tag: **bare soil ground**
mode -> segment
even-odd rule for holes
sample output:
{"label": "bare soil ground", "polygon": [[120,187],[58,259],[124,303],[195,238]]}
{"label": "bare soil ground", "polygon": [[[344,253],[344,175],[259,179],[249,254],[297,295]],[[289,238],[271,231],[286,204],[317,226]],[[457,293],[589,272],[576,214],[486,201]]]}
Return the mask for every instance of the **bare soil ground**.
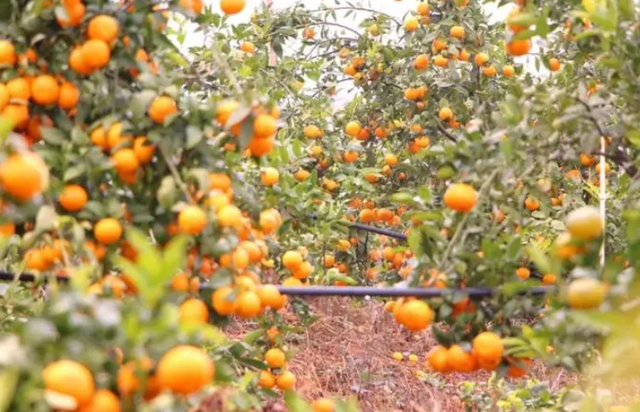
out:
{"label": "bare soil ground", "polygon": [[[485,382],[490,374],[486,372],[478,372],[470,375],[452,374],[445,376],[431,373],[425,366],[425,356],[436,343],[430,332],[410,333],[397,325],[379,302],[356,300],[345,298],[317,298],[308,301],[319,319],[301,335],[288,343],[296,352],[288,367],[297,377],[296,390],[309,399],[321,397],[357,397],[361,410],[368,412],[461,412],[465,409],[455,394],[461,383],[467,381]],[[546,381],[557,390],[574,378],[559,370],[547,370],[536,364],[532,375],[542,381]],[[392,358],[393,352],[403,352],[404,360],[399,362]],[[418,361],[413,363],[407,359],[411,353],[417,355]]]}

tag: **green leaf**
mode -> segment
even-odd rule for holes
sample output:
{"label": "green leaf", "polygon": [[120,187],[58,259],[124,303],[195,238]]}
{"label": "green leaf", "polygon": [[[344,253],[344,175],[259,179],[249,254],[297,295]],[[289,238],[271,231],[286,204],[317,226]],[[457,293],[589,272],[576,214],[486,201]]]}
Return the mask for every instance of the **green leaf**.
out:
{"label": "green leaf", "polygon": [[[0,412],[7,412],[13,398],[16,394],[16,389],[20,376],[20,372],[18,368],[4,367],[0,372]],[[0,7],[0,11],[2,10]]]}
{"label": "green leaf", "polygon": [[541,250],[533,246],[529,246],[526,250],[529,257],[536,265],[541,272],[546,273],[551,273],[551,266],[550,262],[548,258]]}
{"label": "green leaf", "polygon": [[71,138],[72,142],[78,145],[87,145],[89,142],[89,137],[80,127],[76,126],[72,129],[71,136]]}
{"label": "green leaf", "polygon": [[287,390],[284,394],[285,403],[289,412],[313,412],[312,408],[302,397],[298,395],[293,391]]}
{"label": "green leaf", "polygon": [[64,132],[58,129],[51,127],[42,127],[40,128],[43,140],[48,143],[52,145],[58,146],[66,141],[66,136]]}
{"label": "green leaf", "polygon": [[67,182],[71,181],[81,176],[86,173],[86,165],[85,163],[81,163],[71,167],[66,170],[65,171],[63,175],[63,179],[66,183]]}
{"label": "green leaf", "polygon": [[189,125],[186,130],[186,134],[187,138],[185,145],[186,149],[191,149],[194,147],[202,140],[203,136],[202,130],[198,127],[194,125]]}
{"label": "green leaf", "polygon": [[58,217],[54,207],[47,205],[41,207],[37,214],[36,219],[35,230],[39,233],[47,232],[54,229],[56,221]]}
{"label": "green leaf", "polygon": [[152,90],[143,90],[132,97],[129,104],[129,108],[134,118],[141,118],[145,116],[148,107],[153,99],[156,97],[157,93]]}

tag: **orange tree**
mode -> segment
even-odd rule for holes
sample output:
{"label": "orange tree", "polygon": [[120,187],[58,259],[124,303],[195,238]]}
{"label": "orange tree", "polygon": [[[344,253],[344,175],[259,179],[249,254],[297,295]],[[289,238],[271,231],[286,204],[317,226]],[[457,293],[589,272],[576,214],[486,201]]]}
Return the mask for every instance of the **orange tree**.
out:
{"label": "orange tree", "polygon": [[[294,388],[295,376],[288,370],[274,313],[288,302],[273,286],[260,284],[264,269],[270,269],[269,246],[283,220],[277,209],[262,207],[261,196],[239,172],[248,167],[243,154],[257,159],[272,152],[278,127],[280,95],[267,96],[262,90],[239,84],[226,56],[230,53],[212,47],[213,64],[231,86],[212,94],[196,74],[198,65],[182,55],[165,33],[172,18],[182,15],[194,20],[204,32],[227,22],[195,0],[152,3],[145,1],[17,1],[3,5],[0,45],[0,103],[3,144],[0,174],[2,202],[3,268],[17,274],[26,271],[37,276],[32,288],[18,282],[11,283],[3,295],[3,346],[16,356],[3,363],[0,410],[112,411],[182,409],[198,404],[206,392],[244,410],[260,406],[256,393],[272,394]],[[246,337],[246,342],[231,342],[208,321],[221,325],[230,315],[243,319],[262,317],[262,328]],[[225,14],[236,14],[244,8],[244,0],[224,0],[219,3]],[[304,265],[300,254],[292,254],[285,264],[292,269]],[[227,384],[235,386],[230,394],[209,390]],[[271,171],[262,177],[265,184],[274,184],[278,177]],[[296,397],[289,397],[293,407],[306,408]],[[207,283],[207,291],[199,295],[200,286]]]}

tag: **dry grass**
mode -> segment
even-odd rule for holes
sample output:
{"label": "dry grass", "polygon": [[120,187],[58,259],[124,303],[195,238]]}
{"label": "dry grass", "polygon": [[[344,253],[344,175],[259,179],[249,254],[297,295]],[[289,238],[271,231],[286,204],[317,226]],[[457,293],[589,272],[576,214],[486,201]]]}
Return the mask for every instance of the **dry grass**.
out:
{"label": "dry grass", "polygon": [[[424,365],[425,356],[436,343],[428,331],[415,334],[409,333],[398,325],[377,301],[352,300],[348,298],[319,298],[307,300],[319,319],[301,335],[290,337],[289,344],[296,352],[288,367],[298,376],[296,390],[309,399],[320,397],[357,398],[362,411],[373,412],[422,412],[426,411],[443,412],[463,411],[463,406],[455,395],[457,387],[464,381],[484,382],[490,376],[486,371],[468,375],[451,374],[446,376],[430,373]],[[548,371],[536,363],[533,374],[539,379],[558,389],[575,378],[561,371]],[[402,362],[395,361],[391,355],[396,351],[404,354],[405,358]],[[418,362],[412,363],[407,359],[410,354],[418,355]]]}

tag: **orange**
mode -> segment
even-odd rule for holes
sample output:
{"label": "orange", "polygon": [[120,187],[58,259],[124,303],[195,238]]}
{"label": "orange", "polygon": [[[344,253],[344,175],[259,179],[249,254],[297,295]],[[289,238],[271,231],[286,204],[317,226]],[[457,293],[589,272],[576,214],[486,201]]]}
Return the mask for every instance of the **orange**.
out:
{"label": "orange", "polygon": [[59,360],[47,365],[42,372],[42,376],[45,389],[74,398],[81,408],[91,402],[95,393],[95,382],[90,370],[85,366],[77,362],[70,360]]}
{"label": "orange", "polygon": [[220,0],[220,6],[221,10],[226,14],[231,15],[236,14],[240,12],[244,9],[245,5],[245,0]]}
{"label": "orange", "polygon": [[75,27],[80,25],[85,14],[85,7],[83,3],[78,1],[79,2],[65,4],[66,13],[67,15],[64,19],[57,15],[56,14],[56,18],[60,26],[64,28],[69,27]]}
{"label": "orange", "polygon": [[45,189],[48,184],[48,170],[42,159],[37,154],[26,152],[12,155],[0,164],[0,184],[3,190],[19,201],[26,201],[30,200]]}
{"label": "orange", "polygon": [[421,300],[413,300],[403,304],[399,310],[398,319],[401,324],[411,331],[416,331],[424,329],[431,324],[435,315],[427,303]]}
{"label": "orange", "polygon": [[107,15],[98,15],[91,19],[88,26],[87,33],[88,38],[91,39],[100,40],[108,44],[114,41],[117,37],[119,29],[119,22],[114,18]]}
{"label": "orange", "polygon": [[58,199],[59,203],[65,210],[75,212],[83,209],[86,204],[88,200],[88,195],[85,189],[79,185],[74,184],[70,184],[65,186],[62,191]]}
{"label": "orange", "polygon": [[223,191],[227,191],[231,186],[231,179],[227,174],[223,173],[209,173],[209,188],[212,190],[217,189]]}
{"label": "orange", "polygon": [[477,367],[477,362],[473,355],[465,350],[458,344],[454,344],[448,349],[447,358],[447,363],[452,370],[456,372],[465,373],[469,373],[475,371]]}
{"label": "orange", "polygon": [[465,213],[470,211],[474,208],[478,201],[478,194],[472,186],[464,183],[454,183],[449,186],[446,191],[443,198],[444,204],[450,209],[456,211]]}
{"label": "orange", "polygon": [[414,68],[419,71],[425,70],[429,65],[429,58],[426,54],[417,55],[413,63]]}
{"label": "orange", "polygon": [[263,308],[270,307],[275,310],[279,310],[286,304],[287,298],[281,294],[277,288],[273,285],[264,285],[257,288],[257,293],[260,299]]}
{"label": "orange", "polygon": [[261,301],[259,297],[256,292],[250,291],[245,291],[240,294],[236,302],[236,313],[239,317],[244,318],[250,318],[254,317],[258,315],[262,312],[262,306]]}
{"label": "orange", "polygon": [[549,62],[549,67],[550,71],[555,72],[559,70],[561,66],[561,65],[560,61],[556,58],[550,58],[548,64]]}
{"label": "orange", "polygon": [[510,366],[507,371],[508,376],[516,378],[522,377],[526,375],[532,364],[531,359],[525,358],[509,358],[508,361]]}
{"label": "orange", "polygon": [[412,32],[418,29],[419,25],[419,22],[417,18],[413,16],[409,16],[405,19],[404,24],[404,29],[409,32]]}
{"label": "orange", "polygon": [[265,370],[261,370],[260,373],[257,385],[264,389],[269,389],[273,388],[276,384],[276,377],[270,372]]}
{"label": "orange", "polygon": [[305,279],[313,273],[314,269],[314,267],[308,262],[306,261],[301,264],[299,268],[294,271],[293,276],[297,278],[302,280]]}
{"label": "orange", "polygon": [[501,362],[504,351],[504,345],[500,336],[492,332],[482,332],[475,337],[472,344],[473,346],[473,352],[480,366],[485,369],[492,370],[496,368]]}
{"label": "orange", "polygon": [[474,58],[474,61],[476,65],[481,66],[485,64],[485,63],[489,61],[489,57],[486,53],[480,52],[481,53],[477,53]]}
{"label": "orange", "polygon": [[531,211],[534,211],[539,209],[540,205],[539,201],[529,197],[527,197],[524,203],[526,208]]}
{"label": "orange", "polygon": [[265,361],[267,365],[271,368],[275,369],[282,368],[286,362],[286,358],[285,354],[281,349],[277,348],[270,348],[265,354]]}
{"label": "orange", "polygon": [[521,11],[521,7],[514,7],[508,14],[507,21],[507,25],[514,33],[518,33],[527,29],[529,25],[524,26],[514,23],[513,20],[519,15]]}
{"label": "orange", "polygon": [[482,68],[482,74],[487,77],[495,77],[497,74],[497,69],[492,65],[485,67]]}
{"label": "orange", "polygon": [[145,164],[150,162],[152,158],[155,151],[155,145],[148,144],[147,137],[141,136],[135,138],[133,146],[133,150],[137,159],[140,164]]}
{"label": "orange", "polygon": [[90,74],[93,69],[85,60],[82,47],[77,47],[72,50],[69,56],[69,67],[75,72],[79,74],[86,75]]}
{"label": "orange", "polygon": [[218,223],[223,227],[239,227],[241,224],[242,214],[240,210],[234,205],[229,205],[222,207],[218,213]]}
{"label": "orange", "polygon": [[199,391],[209,384],[212,380],[215,374],[215,368],[212,360],[203,349],[192,346],[181,345],[175,347],[164,354],[159,361],[156,374],[160,387],[182,395],[189,395]]}
{"label": "orange", "polygon": [[461,39],[463,38],[465,34],[465,30],[464,27],[460,26],[452,26],[450,30],[450,35],[455,38]]}
{"label": "orange", "polygon": [[64,82],[60,87],[59,96],[57,104],[61,109],[68,110],[72,109],[76,107],[80,98],[80,92],[78,88],[73,84],[68,82]]}
{"label": "orange", "polygon": [[84,43],[81,50],[82,56],[82,60],[86,66],[91,69],[99,69],[105,67],[109,63],[111,56],[111,52],[108,44],[100,40],[89,40]]}
{"label": "orange", "polygon": [[207,222],[207,218],[205,213],[199,206],[188,206],[181,210],[178,217],[178,226],[182,232],[193,235],[196,235],[202,232],[206,226]]}
{"label": "orange", "polygon": [[104,389],[100,389],[95,392],[95,394],[91,400],[86,406],[80,408],[75,412],[121,412],[121,406],[120,401],[116,395],[112,392],[108,390]]}
{"label": "orange", "polygon": [[224,100],[218,104],[216,113],[215,118],[216,120],[221,126],[226,127],[226,125],[231,116],[240,106],[238,102],[234,100]]}
{"label": "orange", "polygon": [[126,174],[135,172],[139,166],[139,162],[137,157],[133,149],[129,148],[118,149],[112,156],[111,159],[114,165],[114,169],[120,173]]}
{"label": "orange", "polygon": [[108,145],[107,138],[104,127],[100,126],[91,131],[90,136],[91,140],[94,145],[99,147],[103,149],[108,149]]}
{"label": "orange", "polygon": [[36,250],[30,250],[26,253],[24,258],[25,262],[25,266],[27,269],[40,271],[41,272],[45,271],[49,268],[49,264],[46,260],[43,254],[40,250],[34,249]]}
{"label": "orange", "polygon": [[256,49],[256,47],[252,42],[244,41],[243,41],[240,46],[240,50],[246,53],[251,54],[255,53]]}
{"label": "orange", "polygon": [[459,54],[458,58],[462,61],[469,61],[470,57],[470,55],[466,49],[462,49]]}
{"label": "orange", "polygon": [[516,275],[522,280],[527,280],[530,276],[530,271],[528,268],[524,267],[521,267],[516,270]]}
{"label": "orange", "polygon": [[585,278],[574,279],[568,286],[566,294],[567,302],[571,308],[580,310],[593,309],[599,308],[606,298],[607,292],[607,287],[600,280],[592,278]]}
{"label": "orange", "polygon": [[259,158],[270,153],[273,149],[275,145],[275,136],[264,138],[256,138],[252,139],[248,147],[249,152],[250,151],[251,155]]}
{"label": "orange", "polygon": [[343,159],[345,163],[353,163],[357,161],[358,157],[358,152],[354,151],[346,151],[343,155]]}
{"label": "orange", "polygon": [[603,230],[603,223],[598,209],[592,206],[586,206],[572,211],[567,217],[565,222],[570,235],[574,238],[584,240],[591,240],[599,238],[602,234]]}
{"label": "orange", "polygon": [[452,109],[448,108],[449,107],[445,107],[439,110],[439,118],[442,120],[452,119],[453,117],[453,113]]}
{"label": "orange", "polygon": [[544,274],[542,279],[542,283],[547,286],[550,286],[556,283],[557,280],[555,275],[553,274]]}
{"label": "orange", "polygon": [[514,76],[515,74],[515,70],[513,66],[509,65],[505,65],[502,69],[502,73],[505,77],[509,78]]}
{"label": "orange", "polygon": [[357,137],[361,130],[361,124],[355,121],[351,121],[346,125],[345,129],[345,133],[350,136],[353,137]]}
{"label": "orange", "polygon": [[531,50],[532,44],[530,39],[523,40],[518,40],[512,41],[506,44],[506,50],[509,55],[514,56],[521,56],[525,55]]}
{"label": "orange", "polygon": [[157,96],[152,102],[148,110],[149,117],[155,122],[159,124],[163,124],[168,116],[178,112],[178,109],[175,101],[171,97],[167,96]]}
{"label": "orange", "polygon": [[17,57],[13,43],[7,40],[0,40],[0,65],[5,66],[12,66],[16,63]]}
{"label": "orange", "polygon": [[449,59],[443,56],[439,55],[437,55],[434,59],[434,65],[435,65],[439,67],[447,67],[449,62]]}
{"label": "orange", "polygon": [[305,180],[310,176],[310,172],[307,171],[303,169],[299,169],[294,175],[295,179],[299,182],[303,182]]}
{"label": "orange", "polygon": [[268,168],[264,168],[261,172],[261,181],[264,186],[272,186],[278,183],[279,179],[279,173],[277,169],[270,167],[266,167]]}
{"label": "orange", "polygon": [[581,153],[579,157],[580,162],[583,166],[588,167],[592,165],[595,161],[595,157],[591,155],[588,155]]}
{"label": "orange", "polygon": [[450,371],[448,359],[448,349],[440,345],[438,345],[429,352],[427,356],[427,361],[430,367],[436,372],[445,373]]}
{"label": "orange", "polygon": [[305,137],[309,139],[314,139],[321,138],[323,135],[323,131],[318,126],[312,125],[306,125],[303,131]]}
{"label": "orange", "polygon": [[313,28],[309,27],[305,27],[303,34],[306,39],[313,39],[315,36],[315,31]]}
{"label": "orange", "polygon": [[283,390],[287,390],[291,389],[295,386],[296,380],[296,378],[294,374],[288,371],[283,371],[278,377],[276,381],[276,384],[279,389]]}
{"label": "orange", "polygon": [[361,211],[360,210],[359,219],[362,223],[368,223],[373,221],[375,217],[375,214],[373,210],[366,208]]}
{"label": "orange", "polygon": [[160,390],[157,377],[154,375],[148,375],[154,366],[152,360],[148,358],[143,358],[136,361],[131,361],[122,366],[119,371],[116,380],[118,391],[121,396],[128,397],[130,396],[140,389],[141,382],[140,381],[139,376],[142,372],[146,377],[144,399],[148,400],[153,398],[159,394]]}
{"label": "orange", "polygon": [[24,78],[18,77],[8,81],[6,86],[10,96],[13,99],[19,99],[27,101],[31,98],[31,88],[29,82]]}
{"label": "orange", "polygon": [[1,83],[0,84],[0,111],[2,110],[8,105],[11,98],[9,91],[6,85]]}
{"label": "orange", "polygon": [[335,403],[333,400],[326,398],[321,398],[312,402],[312,407],[314,412],[334,412],[335,410]]}
{"label": "orange", "polygon": [[259,114],[255,119],[253,125],[253,132],[255,137],[260,138],[265,138],[273,136],[277,131],[277,127],[276,120],[271,116],[267,114]]}
{"label": "orange", "polygon": [[31,95],[34,102],[40,105],[49,105],[57,103],[60,95],[60,88],[58,83],[55,78],[49,75],[41,75],[36,77],[31,86]]}
{"label": "orange", "polygon": [[180,305],[179,310],[179,319],[181,323],[199,324],[203,324],[207,323],[209,316],[209,312],[206,305],[202,300],[194,298],[190,298],[185,301]]}
{"label": "orange", "polygon": [[14,127],[20,127],[24,125],[29,119],[29,111],[28,106],[24,105],[14,104],[9,104],[3,109],[2,113],[2,117],[8,120],[12,123]]}
{"label": "orange", "polygon": [[426,2],[421,2],[420,4],[419,2],[417,9],[417,13],[422,16],[428,16],[430,12],[430,8],[428,3]]}
{"label": "orange", "polygon": [[236,309],[236,303],[232,295],[234,292],[233,288],[226,286],[218,289],[213,293],[212,298],[212,305],[214,309],[217,313],[221,315],[226,316],[230,315],[234,313]]}
{"label": "orange", "polygon": [[122,226],[118,220],[114,218],[103,218],[98,221],[94,227],[94,235],[97,241],[103,244],[108,245],[112,244],[118,241],[121,237],[123,233],[123,229]]}
{"label": "orange", "polygon": [[301,265],[303,261],[302,255],[296,251],[286,251],[282,257],[282,265],[289,270],[294,271],[298,269]]}

